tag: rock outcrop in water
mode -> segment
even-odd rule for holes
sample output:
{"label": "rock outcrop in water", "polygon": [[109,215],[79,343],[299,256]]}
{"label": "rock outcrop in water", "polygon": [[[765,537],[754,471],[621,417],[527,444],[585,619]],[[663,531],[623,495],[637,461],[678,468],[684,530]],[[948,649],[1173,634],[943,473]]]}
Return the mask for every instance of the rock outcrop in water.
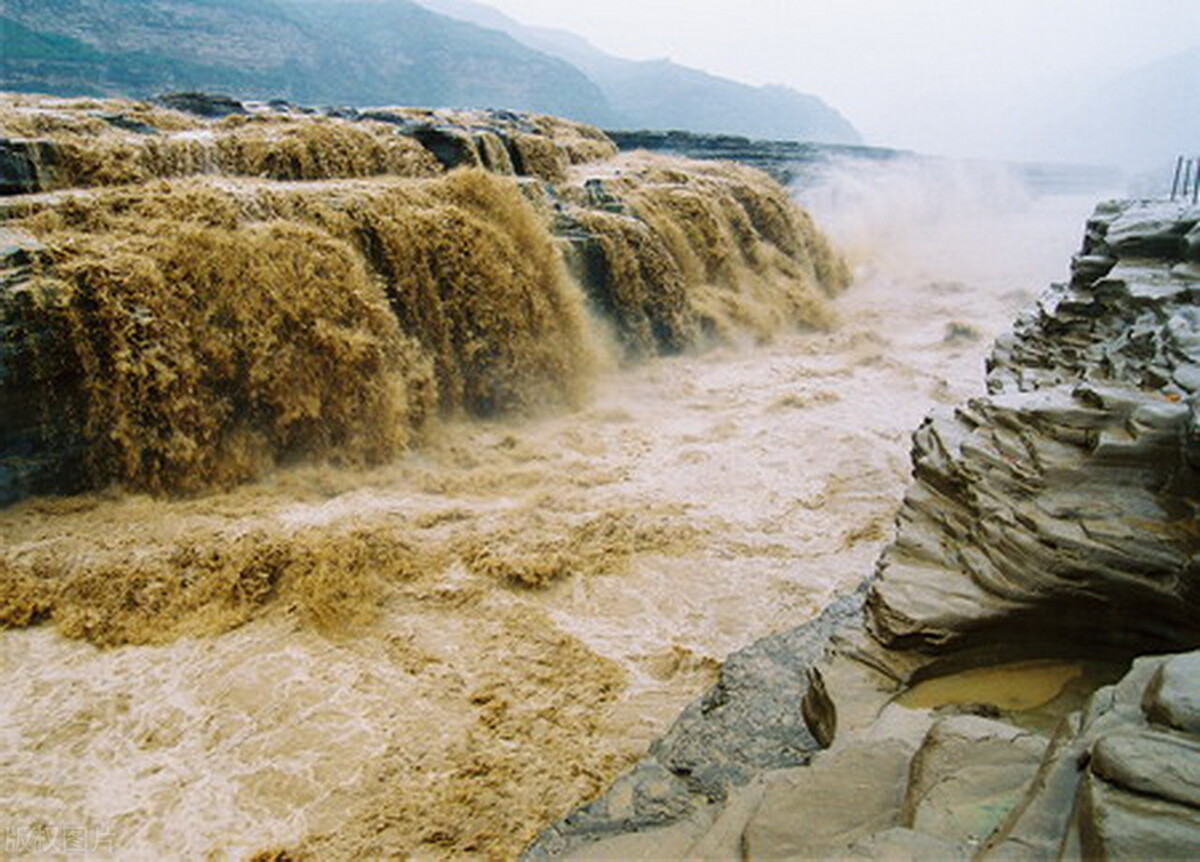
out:
{"label": "rock outcrop in water", "polygon": [[1199,209],[1122,201],[1097,208],[1068,284],[1054,286],[998,341],[989,364],[989,395],[929,418],[913,437],[914,480],[898,517],[896,536],[871,579],[812,623],[762,641],[728,659],[718,685],[684,714],[641,764],[602,797],[545,832],[528,856],[739,858],[1188,858],[1200,842],[1200,651],[1200,556],[1197,503],[1200,486],[1200,316]]}
{"label": "rock outcrop in water", "polygon": [[818,143],[810,141],[752,139],[744,136],[729,134],[707,134],[678,130],[665,131],[651,130],[622,130],[607,132],[621,150],[642,150],[670,153],[695,159],[736,161],[762,170],[781,183],[791,184],[815,177],[834,160],[843,159],[881,162],[912,155],[903,151],[849,144]]}
{"label": "rock outcrop in water", "polygon": [[[840,166],[853,165],[858,172],[873,165],[899,165],[917,170],[953,171],[965,168],[965,163],[899,150],[848,144],[821,143],[805,140],[756,139],[732,134],[707,134],[677,130],[665,131],[643,129],[639,130],[611,130],[606,133],[623,150],[644,150],[703,160],[733,160],[765,172],[781,183],[799,188],[815,185]],[[1097,194],[1121,184],[1121,174],[1114,169],[1073,164],[1036,163],[1012,164],[1002,168],[1031,190],[1047,189],[1059,194],[1070,189],[1082,194]],[[864,179],[863,195],[869,200],[877,191],[870,180]]]}

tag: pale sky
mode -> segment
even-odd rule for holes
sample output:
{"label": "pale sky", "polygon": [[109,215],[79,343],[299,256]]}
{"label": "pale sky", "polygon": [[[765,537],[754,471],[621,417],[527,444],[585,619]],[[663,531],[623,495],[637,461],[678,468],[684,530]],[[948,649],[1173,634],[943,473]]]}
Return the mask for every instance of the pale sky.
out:
{"label": "pale sky", "polygon": [[[1018,117],[1052,116],[1063,99],[1085,92],[1089,83],[1200,44],[1200,0],[689,0],[482,0],[523,23],[571,30],[607,52],[631,59],[665,58],[752,84],[783,83],[820,96],[843,113],[871,143],[956,155],[993,156],[1019,152],[1025,131]],[[1179,92],[1180,110],[1196,110],[1200,100],[1196,92]]]}

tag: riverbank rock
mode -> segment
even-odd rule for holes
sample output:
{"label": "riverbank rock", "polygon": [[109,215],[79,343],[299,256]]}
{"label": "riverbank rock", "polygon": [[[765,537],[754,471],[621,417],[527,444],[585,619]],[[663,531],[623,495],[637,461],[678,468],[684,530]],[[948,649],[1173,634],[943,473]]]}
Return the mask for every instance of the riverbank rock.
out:
{"label": "riverbank rock", "polygon": [[[1047,654],[1078,649],[1121,654],[1194,646],[1200,637],[1194,620],[1200,608],[1200,572],[1195,531],[1200,452],[1196,395],[1178,384],[1200,371],[1200,279],[1184,265],[1184,237],[1197,226],[1200,210],[1176,205],[1126,203],[1102,205],[1089,223],[1082,257],[1110,259],[1108,272],[1077,268],[1071,284],[1053,286],[997,345],[988,367],[989,396],[929,418],[914,436],[914,482],[901,512],[896,541],[885,553],[869,601],[875,633],[887,646],[1003,652],[1018,640],[1024,650]],[[1016,624],[1020,639],[1005,633]]]}
{"label": "riverbank rock", "polygon": [[308,180],[386,176],[427,177],[455,167],[479,166],[498,173],[562,183],[570,166],[611,158],[618,147],[596,128],[556,117],[499,110],[469,110],[390,107],[365,110],[331,108],[313,109],[282,102],[247,102],[198,92],[167,95],[148,103],[108,99],[46,99],[16,94],[0,94],[0,195],[24,194],[82,187],[98,187],[201,175],[255,176],[281,180]]}
{"label": "riverbank rock", "polygon": [[[728,660],[717,687],[683,714],[669,734],[605,796],[547,830],[527,851],[527,858],[752,858],[977,859],[1188,858],[1199,845],[1200,693],[1200,535],[1197,531],[1200,453],[1196,300],[1200,297],[1193,242],[1200,211],[1187,205],[1125,201],[1098,206],[1068,284],[1052,286],[996,345],[987,370],[989,394],[928,418],[913,436],[913,480],[897,519],[896,536],[866,583],[809,625],[765,639]],[[780,740],[775,706],[803,715],[804,728]],[[637,815],[649,784],[660,789],[655,817]],[[729,755],[760,744],[778,756],[732,759]],[[741,676],[768,654],[777,671]],[[616,795],[634,803],[617,811],[611,804]]]}
{"label": "riverbank rock", "polygon": [[1200,693],[1200,679],[1195,673],[1200,651],[1172,656],[1137,659],[1129,673],[1116,685],[1099,689],[1081,713],[1075,714],[1059,728],[1026,798],[979,852],[980,859],[1082,858],[1129,859],[1191,859],[1200,843],[1200,736],[1155,719],[1161,714],[1164,677],[1182,682],[1192,700]]}
{"label": "riverbank rock", "polygon": [[[624,151],[641,150],[678,155],[697,160],[731,160],[762,170],[782,184],[801,188],[818,183],[832,170],[851,163],[856,174],[869,173],[873,165],[889,165],[903,170],[935,168],[939,171],[961,169],[963,164],[907,151],[857,145],[815,143],[804,141],[753,139],[738,135],[642,129],[638,130],[608,130],[607,135]],[[1082,195],[1116,187],[1122,179],[1115,169],[1070,165],[1029,163],[1009,167],[1029,189],[1075,190]],[[867,179],[864,185],[866,200],[878,193]]]}

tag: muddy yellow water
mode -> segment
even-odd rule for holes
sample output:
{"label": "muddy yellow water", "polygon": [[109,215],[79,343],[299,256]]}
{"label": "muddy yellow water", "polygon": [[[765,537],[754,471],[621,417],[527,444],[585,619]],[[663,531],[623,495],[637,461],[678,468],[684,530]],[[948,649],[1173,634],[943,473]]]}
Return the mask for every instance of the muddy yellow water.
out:
{"label": "muddy yellow water", "polygon": [[876,198],[839,208],[837,194],[813,201],[858,265],[859,283],[832,304],[839,323],[830,331],[787,334],[600,372],[584,402],[518,421],[434,421],[424,446],[382,467],[294,466],[232,491],[179,500],[100,493],[64,500],[33,499],[0,512],[0,544],[12,565],[63,586],[40,597],[23,588],[0,599],[24,598],[29,622],[51,614],[54,622],[0,633],[0,825],[86,829],[109,838],[121,858],[241,858],[275,848],[335,860],[385,854],[513,856],[543,826],[596,793],[667,728],[678,711],[712,682],[723,655],[763,635],[808,620],[837,593],[865,577],[888,534],[908,475],[909,433],[929,408],[978,392],[987,342],[1043,284],[1062,275],[1090,201],[1010,201],[999,211],[914,212],[904,177],[883,216]]}
{"label": "muddy yellow water", "polygon": [[931,708],[953,704],[988,704],[1003,710],[1026,711],[1045,705],[1060,695],[1069,682],[1082,676],[1084,672],[1083,664],[1054,662],[1023,662],[971,670],[932,679],[918,684],[896,699],[899,704],[916,709]]}

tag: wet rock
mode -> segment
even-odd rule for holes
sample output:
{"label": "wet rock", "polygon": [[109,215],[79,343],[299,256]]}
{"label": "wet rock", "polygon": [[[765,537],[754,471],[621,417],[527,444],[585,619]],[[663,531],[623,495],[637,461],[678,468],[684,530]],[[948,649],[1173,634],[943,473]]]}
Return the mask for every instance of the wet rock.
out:
{"label": "wet rock", "polygon": [[472,136],[481,167],[498,174],[510,175],[516,173],[509,149],[503,136],[497,132],[487,131],[475,131]]}
{"label": "wet rock", "polygon": [[1184,237],[1184,259],[1189,262],[1194,263],[1200,263],[1200,224],[1196,224]]}
{"label": "wet rock", "polygon": [[[913,436],[913,480],[898,516],[896,538],[861,591],[811,625],[768,639],[729,660],[717,687],[688,709],[647,761],[676,776],[694,804],[679,816],[693,835],[705,823],[722,823],[721,839],[693,842],[755,857],[1074,859],[1188,858],[1200,844],[1200,651],[1200,557],[1195,528],[1200,484],[1200,313],[1200,274],[1182,262],[1191,251],[1198,210],[1176,205],[1113,202],[1096,208],[1070,284],[1053,286],[995,347],[989,364],[988,395],[929,417]],[[1083,710],[1066,716],[1051,739],[1040,735],[1018,714],[989,706],[986,717],[913,711],[890,701],[885,682],[1021,659],[1067,656],[1128,660],[1142,652],[1184,654],[1138,658],[1118,684],[1097,690]],[[548,832],[567,847],[584,846],[595,833],[558,825]],[[807,716],[805,733],[779,735],[789,708]],[[765,751],[787,753],[796,763],[781,770]],[[653,856],[657,831],[650,831],[635,846]],[[606,838],[622,832],[608,820]]]}
{"label": "wet rock", "polygon": [[1097,690],[1082,713],[1062,726],[1043,763],[1027,797],[981,851],[981,859],[1057,858],[1061,847],[1066,858],[1151,859],[1189,858],[1200,840],[1200,736],[1160,730],[1151,723],[1155,689],[1165,668],[1175,665],[1171,672],[1193,699],[1200,694],[1200,676],[1181,677],[1200,660],[1200,652],[1178,656],[1140,659],[1118,684]]}
{"label": "wet rock", "polygon": [[613,193],[602,178],[590,178],[585,181],[584,186],[588,204],[591,208],[619,214],[625,214],[629,211],[619,196]]}
{"label": "wet rock", "polygon": [[[869,168],[870,164],[900,160],[935,163],[936,159],[917,155],[906,151],[856,145],[818,143],[807,141],[753,139],[733,134],[709,134],[676,130],[606,130],[606,134],[623,150],[644,150],[676,154],[692,159],[737,161],[763,171],[782,184],[801,187],[822,181],[830,169],[849,162],[858,162]],[[1050,189],[1058,193],[1069,189],[1082,194],[1099,192],[1120,183],[1121,177],[1115,169],[1057,164],[1030,164],[1014,167],[1027,187],[1034,189]]]}
{"label": "wet rock", "polygon": [[460,167],[474,167],[479,165],[480,161],[474,142],[469,134],[458,129],[430,126],[421,126],[412,130],[411,135],[433,155],[444,168],[448,170]]}
{"label": "wet rock", "polygon": [[165,107],[207,118],[220,118],[233,115],[245,115],[249,113],[245,105],[241,102],[228,96],[198,92],[178,92],[165,94],[155,97],[154,102]]}
{"label": "wet rock", "polygon": [[[180,129],[177,122],[157,128],[154,118],[139,119],[134,104],[125,109],[101,111],[50,104],[31,104],[26,110],[77,116],[70,119],[102,120],[111,127],[108,132],[94,131],[86,147],[69,140],[0,139],[0,194],[9,195],[222,172],[285,179],[336,179],[384,174],[420,177],[437,170],[479,166],[494,173],[534,178],[550,183],[564,182],[569,166],[610,158],[618,148],[596,128],[558,118],[496,110],[400,108],[308,108],[283,100],[240,102],[227,97],[202,93],[177,93],[160,97],[154,102],[192,114],[190,128]],[[219,122],[229,116],[286,118],[288,122],[236,125]],[[306,126],[307,116],[335,122]],[[348,131],[343,124],[363,123],[368,129]],[[403,145],[391,138],[391,134],[407,139]]]}
{"label": "wet rock", "polygon": [[756,140],[737,135],[717,134],[702,134],[677,130],[667,131],[638,130],[634,131],[610,131],[606,132],[622,150],[646,150],[678,154],[689,158],[736,161],[763,171],[785,185],[817,173],[835,159],[848,157],[870,161],[884,161],[903,156],[899,151],[850,145],[818,144],[807,142]]}
{"label": "wet rock", "polygon": [[0,195],[12,195],[34,193],[53,186],[54,168],[58,161],[58,152],[53,142],[33,139],[0,139]]}
{"label": "wet rock", "polygon": [[79,489],[83,480],[81,443],[65,430],[62,413],[71,409],[71,405],[54,403],[45,397],[49,381],[24,377],[16,370],[29,365],[19,361],[21,352],[47,349],[56,336],[39,328],[33,311],[40,298],[32,280],[35,264],[46,251],[35,238],[19,231],[0,227],[0,507],[34,493]]}
{"label": "wet rock", "polygon": [[136,133],[142,135],[156,135],[160,133],[158,129],[149,124],[129,117],[122,113],[98,113],[97,117],[115,128]]}
{"label": "wet rock", "polygon": [[704,698],[686,709],[666,736],[652,747],[647,757],[601,798],[571,814],[542,834],[526,852],[526,858],[541,859],[567,854],[603,838],[678,824],[715,802],[722,803],[761,772],[804,764],[821,747],[803,719],[802,704],[811,683],[806,671],[829,650],[833,633],[861,615],[862,594],[854,594],[835,603],[813,622],[777,636],[763,639],[727,659],[718,683]]}
{"label": "wet rock", "polygon": [[[669,251],[660,236],[642,220],[632,215],[614,212],[614,207],[605,207],[601,216],[581,208],[563,207],[555,214],[554,234],[562,243],[567,266],[584,290],[595,309],[616,324],[616,333],[627,355],[637,357],[676,353],[696,341],[699,324],[683,305],[685,287],[682,273],[672,265]],[[648,286],[639,300],[632,301],[628,295],[632,285]]]}

